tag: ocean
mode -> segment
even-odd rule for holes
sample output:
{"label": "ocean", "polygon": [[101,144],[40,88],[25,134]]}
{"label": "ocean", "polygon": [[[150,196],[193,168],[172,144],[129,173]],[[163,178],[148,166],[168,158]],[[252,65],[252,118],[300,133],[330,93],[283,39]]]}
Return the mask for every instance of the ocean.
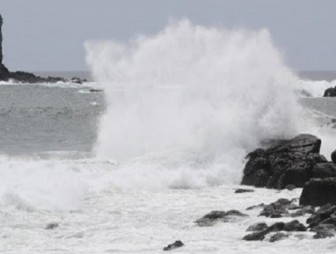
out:
{"label": "ocean", "polygon": [[[239,187],[246,154],[259,146],[263,140],[271,138],[290,138],[300,133],[311,133],[323,139],[321,151],[328,159],[335,148],[336,99],[322,97],[324,89],[335,86],[335,71],[296,72],[288,68],[282,56],[274,46],[268,31],[231,31],[194,25],[186,20],[170,24],[155,36],[141,36],[127,44],[113,41],[86,43],[87,61],[91,73],[37,73],[45,75],[89,77],[90,82],[82,84],[60,83],[52,84],[19,84],[12,81],[0,83],[0,253],[160,253],[164,247],[176,240],[182,240],[185,245],[174,253],[335,253],[335,238],[312,240],[312,232],[293,233],[289,238],[275,243],[265,241],[247,242],[242,240],[248,226],[260,221],[270,223],[280,220],[258,217],[259,210],[246,211],[247,207],[261,203],[269,203],[281,198],[299,198],[302,189],[280,191],[260,188],[251,193],[236,195],[233,191]],[[236,209],[246,213],[250,216],[234,222],[219,223],[212,227],[199,227],[193,222],[212,210],[226,210]],[[299,219],[304,223],[307,216]],[[291,221],[290,217],[280,221]]]}

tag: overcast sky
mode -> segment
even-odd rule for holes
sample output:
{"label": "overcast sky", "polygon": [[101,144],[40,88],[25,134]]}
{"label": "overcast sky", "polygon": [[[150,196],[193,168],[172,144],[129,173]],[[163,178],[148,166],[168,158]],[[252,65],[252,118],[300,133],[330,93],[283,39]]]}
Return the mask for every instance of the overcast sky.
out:
{"label": "overcast sky", "polygon": [[170,18],[187,18],[196,24],[224,27],[230,29],[240,28],[255,29],[267,28],[271,33],[276,46],[285,54],[285,58],[289,66],[296,70],[336,70],[336,0],[228,0],[81,0],[0,0],[0,12],[4,19],[3,31],[5,64],[12,70],[41,71],[86,70],[85,55],[83,44],[87,39],[110,39],[126,41],[138,34],[153,34],[162,29]]}

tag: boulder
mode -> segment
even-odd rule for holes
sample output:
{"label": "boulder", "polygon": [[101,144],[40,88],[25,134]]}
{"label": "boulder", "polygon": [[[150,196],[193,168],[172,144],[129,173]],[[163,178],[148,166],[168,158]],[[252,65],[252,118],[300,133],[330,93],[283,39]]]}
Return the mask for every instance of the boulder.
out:
{"label": "boulder", "polygon": [[333,163],[336,163],[336,150],[334,150],[331,154],[331,158]]}
{"label": "boulder", "polygon": [[257,223],[252,225],[248,227],[246,231],[261,231],[267,229],[268,226],[267,225],[265,222],[259,222],[261,223]]}
{"label": "boulder", "polygon": [[238,217],[244,217],[249,216],[236,210],[231,210],[226,212],[224,211],[212,211],[201,218],[196,220],[195,223],[199,226],[211,226],[215,224],[215,223],[219,221],[224,222],[228,222],[233,220]]}
{"label": "boulder", "polygon": [[281,232],[278,232],[276,233],[270,237],[269,241],[272,242],[273,242],[277,241],[282,240],[289,237],[289,235]]}
{"label": "boulder", "polygon": [[312,171],[312,178],[321,178],[336,177],[336,166],[334,163],[330,162],[326,162],[322,163],[317,163],[314,167]]}
{"label": "boulder", "polygon": [[184,243],[182,241],[178,240],[174,242],[175,243],[170,244],[162,249],[165,251],[169,251],[174,249],[179,248],[184,246]]}
{"label": "boulder", "polygon": [[335,97],[336,95],[336,87],[333,88],[333,87],[326,89],[324,93],[323,97]]}
{"label": "boulder", "polygon": [[254,190],[250,189],[236,189],[235,192],[237,194],[243,193],[254,192]]}
{"label": "boulder", "polygon": [[307,229],[306,227],[297,220],[292,220],[294,221],[289,222],[284,225],[284,231],[306,231]]}
{"label": "boulder", "polygon": [[291,203],[292,202],[287,199],[280,199],[275,202],[271,203],[270,204],[265,206],[263,210],[260,212],[259,216],[263,216],[273,218],[279,218],[285,216],[286,216],[290,213],[287,210]]}
{"label": "boulder", "polygon": [[303,187],[306,182],[312,177],[311,173],[314,167],[318,163],[327,162],[324,156],[319,154],[321,144],[321,140],[315,136],[308,134],[301,134],[290,140],[279,140],[278,142],[272,141],[272,146],[266,149],[260,148],[257,149],[247,155],[248,160],[244,169],[244,175],[241,183],[244,185],[250,185],[258,187],[266,187],[270,188],[283,189],[287,186],[296,187]]}
{"label": "boulder", "polygon": [[336,177],[332,177],[328,178],[324,178],[322,179],[318,178],[314,178],[307,182],[304,187],[300,197],[300,205],[322,206],[329,203],[332,204],[336,204]]}
{"label": "boulder", "polygon": [[58,223],[50,223],[46,225],[45,229],[48,230],[52,230],[60,226],[59,225]]}

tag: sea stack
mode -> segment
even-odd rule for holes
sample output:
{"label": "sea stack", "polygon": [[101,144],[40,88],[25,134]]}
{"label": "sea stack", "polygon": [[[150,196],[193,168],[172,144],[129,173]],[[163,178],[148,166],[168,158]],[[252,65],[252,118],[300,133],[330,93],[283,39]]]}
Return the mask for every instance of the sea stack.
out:
{"label": "sea stack", "polygon": [[2,33],[2,28],[3,20],[1,14],[0,16],[0,80],[7,80],[9,77],[9,72],[8,70],[3,63],[3,58],[2,41],[3,40]]}

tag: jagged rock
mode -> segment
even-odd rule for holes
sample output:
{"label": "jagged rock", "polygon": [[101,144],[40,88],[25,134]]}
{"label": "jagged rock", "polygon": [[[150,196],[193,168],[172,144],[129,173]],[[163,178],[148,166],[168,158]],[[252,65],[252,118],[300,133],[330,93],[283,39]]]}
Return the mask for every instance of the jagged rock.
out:
{"label": "jagged rock", "polygon": [[252,225],[248,227],[246,231],[261,231],[267,229],[267,227],[268,227],[266,223],[262,222],[261,223],[257,223]]}
{"label": "jagged rock", "polygon": [[330,162],[327,162],[323,163],[317,163],[314,167],[312,171],[312,178],[321,178],[336,177],[336,166],[334,163]]}
{"label": "jagged rock", "polygon": [[14,80],[18,82],[27,83],[39,83],[43,82],[50,83],[54,83],[60,81],[65,81],[65,79],[57,77],[50,77],[46,78],[40,77],[32,73],[24,72],[22,71],[10,72],[4,64],[3,61],[3,50],[2,43],[3,39],[2,32],[2,28],[3,20],[1,14],[0,17],[0,81],[7,81],[10,79]]}
{"label": "jagged rock", "polygon": [[268,233],[267,232],[266,230],[261,230],[263,231],[254,232],[250,234],[244,236],[243,239],[243,240],[250,241],[261,241],[266,237],[264,236]]}
{"label": "jagged rock", "polygon": [[336,163],[336,150],[334,150],[331,154],[331,158],[333,163]]}
{"label": "jagged rock", "polygon": [[244,217],[249,216],[236,210],[231,210],[226,212],[224,211],[212,211],[201,218],[196,220],[195,223],[199,226],[211,226],[215,223],[219,221],[226,222],[233,220],[238,217]]}
{"label": "jagged rock", "polygon": [[97,89],[93,88],[88,90],[92,93],[96,93],[103,92],[103,90],[101,89]]}
{"label": "jagged rock", "polygon": [[245,167],[242,182],[243,185],[252,185],[258,187],[264,187],[282,189],[289,185],[293,185],[296,187],[302,187],[311,177],[311,171],[316,164],[322,162],[326,162],[325,157],[319,154],[321,144],[321,140],[314,136],[309,134],[301,134],[290,140],[279,140],[275,146],[273,141],[273,146],[265,150],[260,148],[252,152],[247,155],[248,161]]}
{"label": "jagged rock", "polygon": [[315,212],[315,208],[311,206],[306,206],[290,214],[291,217],[298,217],[302,216],[306,214],[313,214]]}
{"label": "jagged rock", "polygon": [[[331,217],[336,211],[336,205],[334,205],[326,204],[319,209],[306,220],[307,224],[309,224],[309,227],[313,228],[327,219],[331,218]],[[336,215],[332,216],[335,217],[335,216]]]}
{"label": "jagged rock", "polygon": [[72,77],[70,81],[73,83],[80,84],[84,83],[83,82],[80,78],[77,77],[73,77],[73,79]]}
{"label": "jagged rock", "polygon": [[277,201],[265,206],[263,210],[260,212],[259,216],[264,216],[272,218],[279,218],[289,214],[289,213],[287,210],[289,206],[292,202],[290,200],[286,199],[279,199]]}
{"label": "jagged rock", "polygon": [[284,225],[284,231],[306,231],[307,229],[306,227],[297,220],[292,220],[294,221],[289,222]]}
{"label": "jagged rock", "polygon": [[336,95],[336,87],[332,88],[333,87],[326,89],[324,93],[323,97],[335,97]]}
{"label": "jagged rock", "polygon": [[279,233],[276,233],[270,237],[269,241],[272,242],[278,241],[289,237],[289,235],[281,232],[277,232]]}
{"label": "jagged rock", "polygon": [[254,190],[250,189],[236,189],[235,192],[237,194],[243,193],[254,192]]}
{"label": "jagged rock", "polygon": [[60,226],[59,225],[58,223],[50,223],[46,225],[45,229],[47,230],[51,230],[56,228]]}
{"label": "jagged rock", "polygon": [[300,205],[322,206],[329,203],[332,204],[336,204],[336,177],[330,177],[332,178],[328,178],[318,179],[320,178],[312,179],[306,183],[301,194],[300,199]]}
{"label": "jagged rock", "polygon": [[286,225],[282,222],[277,222],[263,230],[246,235],[243,238],[243,240],[250,241],[262,241],[268,233],[272,232],[276,232],[280,231],[284,229],[284,225]]}
{"label": "jagged rock", "polygon": [[256,205],[248,207],[248,208],[245,209],[247,210],[251,210],[260,208],[264,208],[265,206],[265,204],[263,203]]}
{"label": "jagged rock", "polygon": [[162,249],[165,251],[169,251],[174,249],[179,248],[184,246],[184,243],[182,241],[178,240],[174,242],[175,243],[170,244]]}

